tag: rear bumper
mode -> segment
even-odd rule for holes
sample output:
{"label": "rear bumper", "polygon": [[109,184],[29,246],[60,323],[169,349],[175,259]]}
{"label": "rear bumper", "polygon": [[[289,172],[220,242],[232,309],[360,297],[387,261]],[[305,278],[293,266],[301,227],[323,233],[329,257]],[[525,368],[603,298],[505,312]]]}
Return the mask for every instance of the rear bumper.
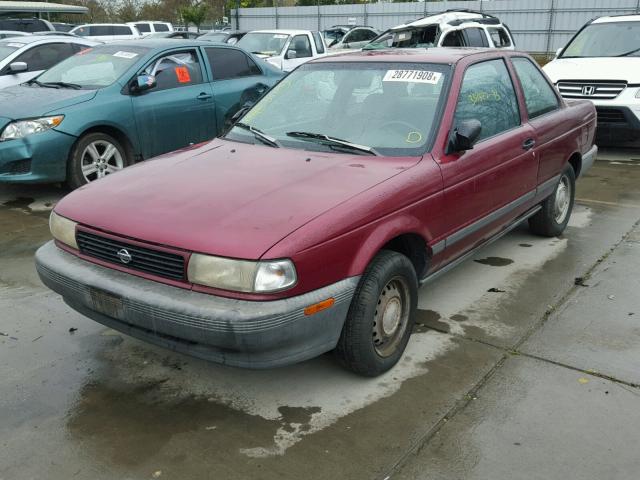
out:
{"label": "rear bumper", "polygon": [[74,137],[52,129],[41,133],[30,135],[24,138],[0,142],[0,182],[15,183],[43,183],[64,181],[66,177],[66,166],[71,148],[76,140]]}
{"label": "rear bumper", "polygon": [[[266,368],[291,364],[317,356],[334,348],[339,338],[359,277],[352,277],[315,291],[291,298],[266,302],[243,301],[194,292],[162,284],[90,263],[64,251],[49,242],[36,252],[36,266],[43,283],[63,297],[65,302],[80,313],[102,324],[142,340],[170,349],[227,365],[252,368]],[[328,298],[336,299],[333,307],[310,316],[304,315],[304,308]]]}

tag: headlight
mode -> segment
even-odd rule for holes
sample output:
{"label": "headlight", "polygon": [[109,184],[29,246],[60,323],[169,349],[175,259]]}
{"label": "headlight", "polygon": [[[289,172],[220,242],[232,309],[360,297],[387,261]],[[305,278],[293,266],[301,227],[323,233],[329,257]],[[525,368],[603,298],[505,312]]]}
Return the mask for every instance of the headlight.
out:
{"label": "headlight", "polygon": [[217,257],[193,253],[190,258],[187,273],[189,282],[227,290],[255,293],[273,292],[285,289],[295,284],[297,279],[295,268],[291,260],[258,261],[258,262]]}
{"label": "headlight", "polygon": [[59,215],[52,211],[49,221],[50,230],[53,237],[57,240],[75,249],[79,249],[76,240],[76,227],[77,223]]}
{"label": "headlight", "polygon": [[65,116],[61,115],[60,116],[46,117],[35,119],[21,120],[10,123],[3,131],[0,137],[0,141],[22,138],[32,134],[44,132],[45,131],[58,126],[63,120]]}

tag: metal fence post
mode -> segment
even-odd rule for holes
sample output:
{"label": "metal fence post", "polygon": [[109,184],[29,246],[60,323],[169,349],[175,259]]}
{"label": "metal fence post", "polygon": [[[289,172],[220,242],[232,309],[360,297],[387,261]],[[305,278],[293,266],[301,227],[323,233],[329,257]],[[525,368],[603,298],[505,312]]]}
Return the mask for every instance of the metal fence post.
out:
{"label": "metal fence post", "polygon": [[273,3],[273,4],[275,8],[275,28],[278,29],[279,27],[278,7],[278,0],[274,0]]}
{"label": "metal fence post", "polygon": [[364,18],[364,25],[368,25],[368,13],[367,4],[367,0],[365,0],[364,4],[363,2]]}
{"label": "metal fence post", "polygon": [[239,17],[239,12],[241,4],[241,0],[237,0],[236,7],[235,15],[236,19],[236,30],[240,30]]}
{"label": "metal fence post", "polygon": [[317,0],[317,21],[318,31],[320,31],[322,30],[321,21],[321,13],[320,0]]}
{"label": "metal fence post", "polygon": [[640,13],[640,0],[637,0],[635,12],[638,13]]}
{"label": "metal fence post", "polygon": [[553,28],[553,22],[555,14],[555,0],[551,0],[549,15],[549,20],[547,32],[547,37],[546,52],[548,55],[551,51],[551,46],[552,40],[551,40]]}

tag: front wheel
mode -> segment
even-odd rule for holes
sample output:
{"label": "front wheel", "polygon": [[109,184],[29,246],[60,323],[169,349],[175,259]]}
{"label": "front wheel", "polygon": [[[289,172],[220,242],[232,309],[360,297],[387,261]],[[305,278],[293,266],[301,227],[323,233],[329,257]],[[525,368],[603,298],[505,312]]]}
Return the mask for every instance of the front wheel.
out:
{"label": "front wheel", "polygon": [[573,208],[575,196],[575,174],[572,166],[567,166],[561,175],[560,179],[553,193],[542,203],[542,207],[540,211],[529,219],[529,225],[532,232],[539,235],[550,237],[558,236],[564,231],[569,221]]}
{"label": "front wheel", "polygon": [[131,162],[127,151],[119,141],[107,134],[97,132],[85,135],[78,140],[71,153],[68,165],[67,182],[70,187],[74,189],[91,182],[129,166]]}
{"label": "front wheel", "polygon": [[392,368],[400,359],[405,349],[412,331],[416,308],[418,287],[416,274],[412,264],[406,256],[392,251],[381,251],[373,260],[367,268],[354,295],[335,353],[341,364],[348,369],[365,376],[377,376]]}

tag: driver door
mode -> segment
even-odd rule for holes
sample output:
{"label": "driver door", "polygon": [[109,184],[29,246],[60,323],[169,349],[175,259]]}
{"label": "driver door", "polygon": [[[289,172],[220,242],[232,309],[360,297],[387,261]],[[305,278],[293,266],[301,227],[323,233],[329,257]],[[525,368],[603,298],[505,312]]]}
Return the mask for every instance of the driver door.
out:
{"label": "driver door", "polygon": [[[290,41],[289,45],[285,51],[285,55],[283,61],[283,71],[290,72],[300,65],[313,58],[314,54],[312,43],[308,35],[303,34],[294,36]],[[289,51],[295,51],[296,53],[295,58],[286,58],[290,55]]]}
{"label": "driver door", "polygon": [[141,147],[144,158],[149,158],[216,137],[215,105],[212,88],[204,75],[202,59],[195,48],[170,52],[157,57],[144,68],[141,74],[154,76],[157,83],[156,87],[141,94],[132,96],[132,104]]}

